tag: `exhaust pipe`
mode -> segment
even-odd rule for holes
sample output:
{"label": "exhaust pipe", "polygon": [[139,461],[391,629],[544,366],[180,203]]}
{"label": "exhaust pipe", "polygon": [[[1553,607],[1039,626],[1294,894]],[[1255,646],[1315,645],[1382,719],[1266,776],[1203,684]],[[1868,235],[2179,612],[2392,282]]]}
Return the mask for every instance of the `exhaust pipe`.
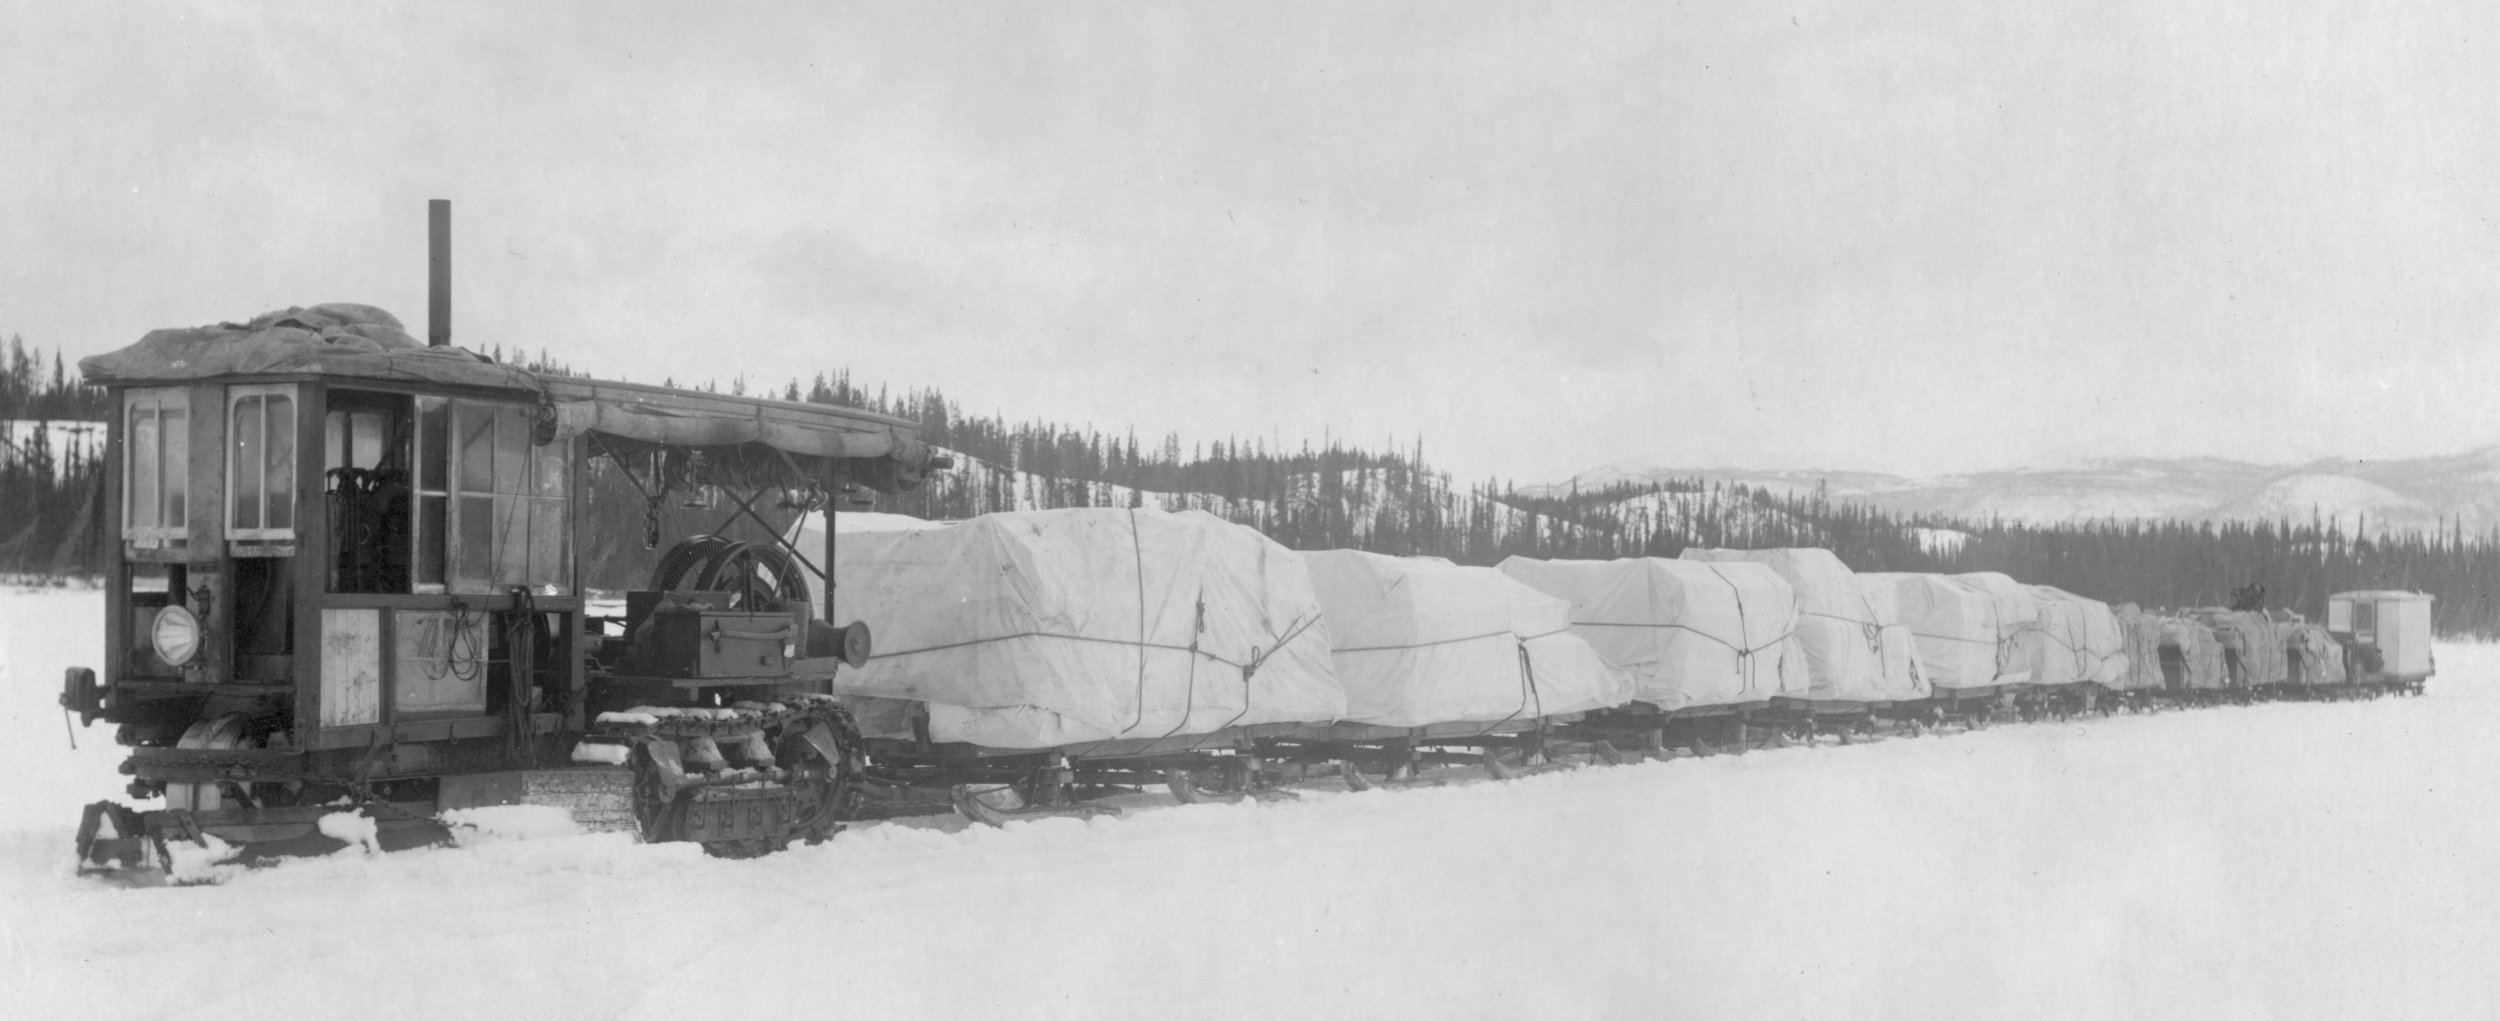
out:
{"label": "exhaust pipe", "polygon": [[449,347],[451,336],[451,202],[444,199],[429,200],[429,289],[428,345],[435,347]]}

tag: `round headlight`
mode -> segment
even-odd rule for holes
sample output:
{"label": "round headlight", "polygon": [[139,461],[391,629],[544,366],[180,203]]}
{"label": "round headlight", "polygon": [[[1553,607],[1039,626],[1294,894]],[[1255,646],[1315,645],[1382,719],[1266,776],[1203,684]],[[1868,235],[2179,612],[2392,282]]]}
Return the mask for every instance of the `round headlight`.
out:
{"label": "round headlight", "polygon": [[184,606],[175,605],[162,608],[155,617],[151,629],[151,641],[156,654],[169,665],[180,666],[188,663],[199,651],[201,628],[196,616]]}

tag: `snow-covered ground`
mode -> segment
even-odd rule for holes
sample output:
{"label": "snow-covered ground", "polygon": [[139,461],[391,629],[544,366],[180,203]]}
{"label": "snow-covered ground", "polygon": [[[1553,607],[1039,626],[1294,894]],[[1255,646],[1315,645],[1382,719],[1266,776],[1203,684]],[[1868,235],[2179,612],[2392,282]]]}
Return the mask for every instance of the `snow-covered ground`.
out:
{"label": "snow-covered ground", "polygon": [[69,842],[78,804],[119,789],[109,733],[89,729],[71,754],[53,701],[61,665],[98,658],[95,593],[0,593],[0,728],[14,765],[0,791],[0,1016],[18,1017],[1232,1017],[2465,1018],[2500,1013],[2500,665],[2500,647],[2444,645],[2429,698],[2350,705],[2272,705],[1603,769],[1436,789],[1308,796],[1293,804],[1173,807],[1117,820],[1039,822],[998,830],[880,824],[760,861],[712,861],[683,845],[639,846],[620,836],[572,836],[294,863],[207,888],[120,889],[71,876]]}

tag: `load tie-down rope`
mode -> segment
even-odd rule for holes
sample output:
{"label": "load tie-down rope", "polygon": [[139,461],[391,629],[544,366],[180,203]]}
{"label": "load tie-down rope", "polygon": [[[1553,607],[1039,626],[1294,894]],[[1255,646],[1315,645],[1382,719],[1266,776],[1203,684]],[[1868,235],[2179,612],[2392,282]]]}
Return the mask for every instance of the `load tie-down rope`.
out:
{"label": "load tie-down rope", "polygon": [[1524,640],[1518,642],[1518,659],[1521,671],[1522,701],[1520,706],[1502,719],[1490,725],[1478,734],[1479,737],[1492,734],[1529,709],[1532,700],[1535,708],[1535,719],[1543,719],[1541,692],[1535,680],[1532,660]]}
{"label": "load tie-down rope", "polygon": [[1513,630],[1503,629],[1466,636],[1396,645],[1387,645],[1332,649],[1332,654],[1410,650],[1504,637],[1517,637],[1522,641],[1529,640],[1567,631],[1567,628],[1531,636],[1517,636]]}
{"label": "load tie-down rope", "polygon": [[1883,626],[1871,620],[1861,620],[1840,615],[1801,610],[1801,615],[1819,617],[1852,625],[1859,630],[1870,651],[1880,655],[1880,633]]}
{"label": "load tie-down rope", "polygon": [[1755,686],[1755,679],[1750,672],[1751,659],[1762,651],[1775,648],[1795,635],[1794,629],[1783,633],[1762,644],[1749,648],[1738,645],[1714,634],[1680,623],[1642,622],[1629,623],[1615,622],[1584,622],[1574,621],[1573,627],[1607,627],[1665,629],[1686,631],[1726,647],[1736,654],[1738,661],[1738,674],[1744,690],[1751,691]]}

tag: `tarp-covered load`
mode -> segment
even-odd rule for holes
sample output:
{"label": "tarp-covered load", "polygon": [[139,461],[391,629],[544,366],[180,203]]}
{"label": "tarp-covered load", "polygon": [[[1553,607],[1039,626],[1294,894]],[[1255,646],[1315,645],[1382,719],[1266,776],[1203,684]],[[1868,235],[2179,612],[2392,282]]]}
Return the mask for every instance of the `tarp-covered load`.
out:
{"label": "tarp-covered load", "polygon": [[2197,620],[2180,617],[2162,618],[2161,642],[2165,685],[2169,690],[2213,690],[2227,687],[2229,678],[2222,643],[2213,630]]}
{"label": "tarp-covered load", "polygon": [[2043,638],[2035,664],[2035,682],[2045,684],[2084,682],[2111,685],[2118,681],[2127,667],[2123,638],[2108,605],[2048,585],[2027,586],[2039,603]]}
{"label": "tarp-covered load", "polygon": [[1949,576],[1955,581],[1986,594],[1993,605],[1998,631],[1998,683],[2008,685],[2035,683],[2034,665],[2042,639],[2039,617],[2039,602],[2027,587],[2004,574],[1996,572],[1971,572]]}
{"label": "tarp-covered load", "polygon": [[1776,697],[1805,697],[1810,685],[1804,651],[1796,641],[1797,605],[1793,588],[1769,568],[1758,564],[1708,564],[1647,557],[1606,561],[1538,560],[1514,556],[1499,564],[1500,572],[1570,604],[1571,629],[1628,678],[1633,699],[1668,710],[1760,702]]}
{"label": "tarp-covered load", "polygon": [[1921,658],[1918,638],[1903,621],[1898,591],[1892,581],[1863,575],[1853,575],[1854,580],[1866,602],[1868,611],[1877,628],[1878,654],[1887,676],[1911,676],[1922,689],[1933,685]]}
{"label": "tarp-covered load", "polygon": [[1901,623],[1914,638],[1922,672],[1933,687],[1959,689],[1990,687],[1999,684],[1999,640],[1995,600],[1984,591],[1942,575],[1911,573],[1868,573],[1859,575],[1860,581],[1890,585]]}
{"label": "tarp-covered load", "polygon": [[2288,683],[2301,686],[2342,685],[2348,681],[2341,647],[2324,625],[2297,621],[2277,623],[2286,653],[2286,675]]}
{"label": "tarp-covered load", "polygon": [[1330,638],[1301,557],[1254,531],[1199,512],[1093,508],[991,514],[941,528],[841,535],[833,620],[866,619],[874,629],[874,653],[866,666],[837,675],[836,693],[925,702],[931,739],[1001,748],[1050,748],[1116,739],[1153,739],[1268,723],[1338,721],[1347,707],[1330,655]]}
{"label": "tarp-covered load", "polygon": [[2260,687],[2282,684],[2287,680],[2283,645],[2272,620],[2258,612],[2203,608],[2188,611],[2188,615],[2212,630],[2222,647],[2230,685],[2237,687]]}
{"label": "tarp-covered load", "polygon": [[2158,690],[2166,687],[2161,651],[2167,618],[2144,610],[2132,603],[2122,603],[2112,608],[2126,656],[2126,667],[2117,680],[2108,683],[2110,687],[2123,690]]}
{"label": "tarp-covered load", "polygon": [[1756,562],[1772,568],[1796,590],[1800,606],[1799,637],[1806,649],[1811,685],[1807,697],[1816,700],[1857,701],[1916,700],[1930,696],[1929,684],[1911,666],[1906,655],[1887,658],[1881,638],[1881,626],[1851,570],[1827,549],[1807,548],[1748,550],[1687,548],[1681,555],[1684,560],[1715,563]]}
{"label": "tarp-covered load", "polygon": [[306,373],[517,390],[539,389],[535,375],[454,347],[430,347],[408,334],[398,319],[382,309],[360,304],[331,303],[266,312],[246,322],[150,331],[137,344],[80,360],[80,370],[88,382],[96,384],[190,380],[219,376]]}
{"label": "tarp-covered load", "polygon": [[1632,699],[1629,682],[1570,628],[1570,603],[1532,588],[1492,568],[1458,566],[1434,558],[1399,558],[1348,549],[1302,553],[1329,629],[1337,675],[1347,697],[1346,721],[1383,726],[1414,727],[1447,722],[1495,722],[1590,711],[1621,706]]}

